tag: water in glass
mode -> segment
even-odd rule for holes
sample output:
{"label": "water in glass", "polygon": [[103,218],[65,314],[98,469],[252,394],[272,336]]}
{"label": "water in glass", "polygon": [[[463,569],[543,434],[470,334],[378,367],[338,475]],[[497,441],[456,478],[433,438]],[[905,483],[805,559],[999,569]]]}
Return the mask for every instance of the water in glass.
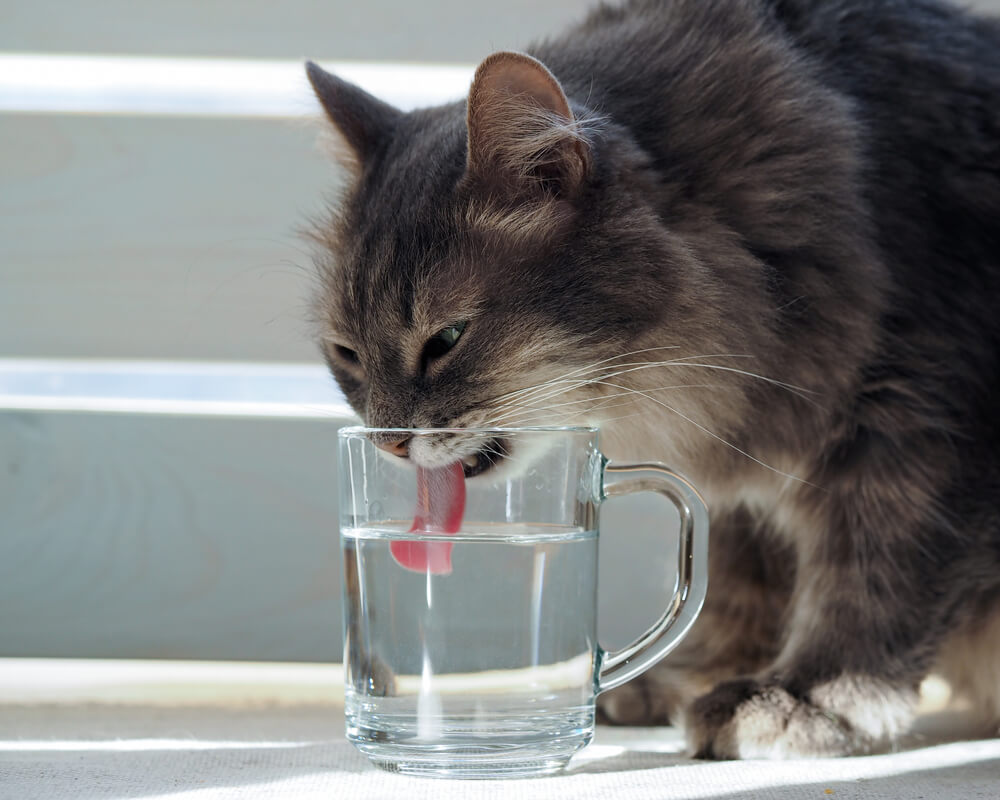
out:
{"label": "water in glass", "polygon": [[[558,771],[592,737],[596,672],[596,604],[597,532],[552,525],[468,524],[455,536],[407,533],[408,521],[374,527],[344,529],[346,706],[348,738],[380,765],[411,774],[462,777],[533,774]],[[402,568],[391,556],[390,543],[407,540],[451,542],[451,571],[447,574],[418,573]]]}

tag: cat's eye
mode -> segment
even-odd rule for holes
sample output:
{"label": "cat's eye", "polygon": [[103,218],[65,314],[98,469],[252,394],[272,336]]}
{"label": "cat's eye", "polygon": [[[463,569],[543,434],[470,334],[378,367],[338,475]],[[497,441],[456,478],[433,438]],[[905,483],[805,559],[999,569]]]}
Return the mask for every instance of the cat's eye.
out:
{"label": "cat's eye", "polygon": [[444,328],[427,341],[421,354],[421,370],[425,370],[430,361],[440,358],[453,348],[461,336],[466,326],[466,322],[459,322]]}
{"label": "cat's eye", "polygon": [[341,360],[353,365],[359,364],[359,358],[357,352],[341,345],[335,345],[334,349],[337,355]]}

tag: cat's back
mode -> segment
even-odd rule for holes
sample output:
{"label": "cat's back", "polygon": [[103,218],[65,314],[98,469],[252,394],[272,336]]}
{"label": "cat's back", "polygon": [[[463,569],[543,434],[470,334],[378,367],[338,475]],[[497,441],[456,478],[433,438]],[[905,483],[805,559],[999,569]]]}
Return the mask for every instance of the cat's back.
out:
{"label": "cat's back", "polygon": [[570,97],[632,129],[642,144],[654,152],[662,146],[664,134],[693,118],[718,119],[747,110],[746,99],[761,100],[761,87],[771,91],[777,103],[798,91],[807,94],[819,85],[849,98],[854,113],[876,145],[888,137],[896,150],[924,140],[949,153],[955,152],[966,165],[997,168],[1000,127],[1000,19],[972,14],[946,0],[634,0],[623,3],[603,3],[566,35],[530,48],[559,77]]}
{"label": "cat's back", "polygon": [[[838,242],[865,230],[888,276],[886,300],[877,314],[884,344],[868,366],[871,374],[894,377],[975,429],[977,438],[1000,447],[1000,425],[992,408],[1000,385],[1000,177],[1000,21],[973,14],[943,0],[636,0],[620,5],[603,5],[571,33],[532,50],[566,86],[569,97],[627,129],[659,170],[661,187],[675,187],[657,200],[667,226],[685,223],[680,208],[699,207],[726,225],[776,270],[790,272],[816,261],[817,244],[828,257],[824,280],[838,270],[838,291],[870,285],[871,276],[837,255]],[[859,315],[859,308],[843,303],[829,309],[836,315]],[[848,193],[858,199],[851,214],[836,216]]]}
{"label": "cat's back", "polygon": [[[895,307],[902,326],[916,323],[972,338],[979,331],[986,349],[974,368],[997,372],[1000,319],[994,312],[1000,289],[1000,20],[975,15],[943,0],[638,0],[619,5],[605,4],[568,35],[533,49],[567,87],[569,96],[628,129],[669,183],[686,183],[686,195],[715,205],[748,242],[766,236],[771,226],[756,211],[755,185],[762,195],[779,185],[806,202],[818,183],[838,180],[835,160],[849,150],[851,180],[873,222],[873,234],[896,289]],[[741,171],[747,175],[736,198],[730,190]]]}
{"label": "cat's back", "polygon": [[1000,316],[995,313],[1000,293],[1000,22],[937,0],[769,0],[795,48],[805,53],[825,83],[850,98],[862,135],[862,192],[874,223],[874,234],[882,257],[892,277],[891,304],[883,321],[889,343],[898,343],[883,357],[901,373],[924,376],[916,381],[925,391],[947,398],[956,415],[970,420],[978,438],[991,449],[1000,443],[994,405],[1000,386]]}
{"label": "cat's back", "polygon": [[866,192],[875,214],[882,218],[882,243],[890,253],[902,242],[938,259],[946,258],[957,267],[992,264],[996,289],[1000,275],[1000,135],[1000,19],[976,15],[940,0],[885,0],[873,3],[856,0],[767,0],[795,47],[807,55],[826,83],[850,98],[862,128],[867,181]]}

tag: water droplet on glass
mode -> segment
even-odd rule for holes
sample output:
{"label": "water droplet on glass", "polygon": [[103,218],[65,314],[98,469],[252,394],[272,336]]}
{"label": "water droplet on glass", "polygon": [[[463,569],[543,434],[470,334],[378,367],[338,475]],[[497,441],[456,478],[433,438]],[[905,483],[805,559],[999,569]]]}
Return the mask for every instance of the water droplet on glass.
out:
{"label": "water droplet on glass", "polygon": [[369,519],[381,519],[383,512],[382,504],[377,501],[369,503],[368,513]]}

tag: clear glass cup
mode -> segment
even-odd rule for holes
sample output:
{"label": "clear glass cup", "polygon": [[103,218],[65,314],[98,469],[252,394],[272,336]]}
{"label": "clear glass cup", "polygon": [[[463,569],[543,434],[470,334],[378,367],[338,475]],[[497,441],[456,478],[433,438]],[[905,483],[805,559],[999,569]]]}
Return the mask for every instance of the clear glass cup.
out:
{"label": "clear glass cup", "polygon": [[[469,778],[539,775],[559,771],[593,736],[596,695],[635,677],[668,654],[688,631],[701,609],[707,586],[708,512],[696,489],[683,477],[658,463],[616,464],[601,456],[597,429],[580,427],[477,430],[380,430],[355,427],[339,431],[341,540],[344,560],[344,647],[347,737],[379,766],[408,774]],[[604,498],[641,491],[657,492],[676,504],[681,520],[674,594],[662,616],[644,635],[623,649],[607,653],[596,640],[598,513]],[[414,460],[385,452],[386,443],[406,439],[412,452],[433,439],[457,441],[463,437],[485,444],[495,464],[464,482],[465,505],[448,532],[414,523],[419,488]]]}

